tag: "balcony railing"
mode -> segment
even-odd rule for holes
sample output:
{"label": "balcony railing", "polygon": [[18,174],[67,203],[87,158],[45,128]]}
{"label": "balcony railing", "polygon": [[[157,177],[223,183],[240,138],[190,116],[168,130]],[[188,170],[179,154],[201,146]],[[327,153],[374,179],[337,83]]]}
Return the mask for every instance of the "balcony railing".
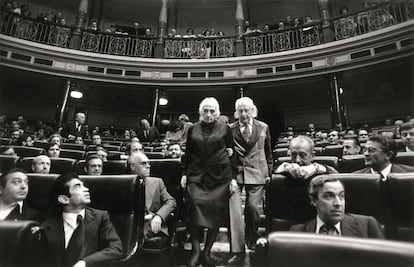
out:
{"label": "balcony railing", "polygon": [[334,18],[331,20],[334,32],[335,40],[340,40],[363,34],[385,28],[414,18],[414,1],[394,1],[392,2],[367,9],[351,14]]}
{"label": "balcony railing", "polygon": [[72,34],[72,29],[68,26],[61,25],[46,21],[41,21],[31,18],[12,13],[1,13],[1,33],[4,34],[19,38],[50,45],[68,48]]}
{"label": "balcony railing", "polygon": [[322,43],[321,38],[321,22],[316,22],[299,27],[293,28],[289,28],[285,30],[262,32],[260,33],[254,32],[244,36],[245,44],[245,51],[246,55],[253,55],[271,53],[295,49],[317,45]]}
{"label": "balcony railing", "polygon": [[235,37],[211,37],[199,38],[193,37],[195,38],[169,38],[165,39],[164,48],[164,58],[215,58],[230,57],[234,56],[234,45]]}
{"label": "balcony railing", "polygon": [[[72,27],[26,17],[13,13],[0,13],[0,33],[7,35],[40,43],[67,48],[79,48],[83,51],[105,54],[135,57],[154,57],[155,47],[162,48],[156,51],[165,51],[155,56],[173,59],[204,58],[216,58],[233,57],[236,53],[236,37],[218,37],[164,38],[163,48],[158,46],[163,44],[156,43],[155,37],[151,38],[87,30],[83,29],[80,42],[74,44],[76,39],[71,40],[73,33]],[[315,22],[295,28],[289,28],[279,31],[257,32],[243,35],[242,40],[244,44],[244,55],[255,55],[279,52],[318,45],[324,42],[336,41],[364,34],[414,19],[414,0],[402,0],[398,1],[392,1],[351,14],[330,19],[330,28],[322,27],[322,22]],[[236,55],[242,55],[243,51],[238,50]]]}
{"label": "balcony railing", "polygon": [[81,43],[80,50],[85,51],[98,53],[124,56],[139,57],[153,57],[153,54],[155,42],[155,38],[143,37],[131,36],[120,34],[92,31],[84,30],[82,33],[82,38]]}

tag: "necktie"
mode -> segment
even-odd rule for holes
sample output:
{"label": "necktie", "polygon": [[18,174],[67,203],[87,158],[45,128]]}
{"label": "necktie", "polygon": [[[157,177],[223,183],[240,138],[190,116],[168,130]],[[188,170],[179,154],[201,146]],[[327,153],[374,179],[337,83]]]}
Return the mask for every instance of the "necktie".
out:
{"label": "necktie", "polygon": [[250,133],[249,129],[248,124],[243,124],[244,128],[242,132],[243,139],[247,142],[249,142],[250,138]]}
{"label": "necktie", "polygon": [[63,259],[63,263],[62,266],[72,266],[80,259],[81,255],[82,246],[84,241],[84,223],[83,219],[81,215],[78,215],[77,218],[78,226],[73,233],[65,252]]}
{"label": "necktie", "polygon": [[18,220],[22,219],[22,214],[20,212],[20,206],[18,205],[16,205],[6,218],[8,220]]}
{"label": "necktie", "polygon": [[323,224],[320,228],[319,230],[319,234],[322,234],[334,236],[338,236],[339,234],[334,226],[330,226],[330,225]]}

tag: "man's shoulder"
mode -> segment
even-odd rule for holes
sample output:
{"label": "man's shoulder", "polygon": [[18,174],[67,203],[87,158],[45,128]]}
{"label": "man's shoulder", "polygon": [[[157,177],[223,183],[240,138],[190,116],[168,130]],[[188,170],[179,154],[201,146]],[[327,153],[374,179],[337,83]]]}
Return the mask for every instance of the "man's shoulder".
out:
{"label": "man's shoulder", "polygon": [[265,122],[255,119],[252,121],[257,125],[261,127],[268,127],[268,126]]}
{"label": "man's shoulder", "polygon": [[158,184],[162,184],[164,183],[162,179],[163,178],[153,177],[146,177],[145,180],[146,185],[151,184],[157,185]]}
{"label": "man's shoulder", "polygon": [[352,172],[354,173],[371,173],[371,168],[370,167],[365,167],[365,168]]}
{"label": "man's shoulder", "polygon": [[237,127],[238,125],[238,121],[236,121],[230,124],[229,125],[230,128],[233,129]]}
{"label": "man's shoulder", "polygon": [[396,164],[394,163],[392,164],[391,173],[401,173],[410,172],[414,172],[414,167],[408,165],[400,164]]}

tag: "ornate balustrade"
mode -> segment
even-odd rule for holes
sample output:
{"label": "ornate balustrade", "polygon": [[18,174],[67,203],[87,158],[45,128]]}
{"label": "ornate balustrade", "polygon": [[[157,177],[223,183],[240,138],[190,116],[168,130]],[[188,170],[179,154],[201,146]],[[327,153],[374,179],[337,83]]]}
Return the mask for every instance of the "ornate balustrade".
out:
{"label": "ornate balustrade", "polygon": [[338,17],[331,19],[331,23],[333,27],[334,35],[335,40],[340,40],[363,34],[385,28],[414,18],[414,1],[392,1],[392,2],[367,9],[351,14]]}
{"label": "ornate balustrade", "polygon": [[322,43],[321,38],[321,22],[316,22],[299,27],[293,28],[289,28],[285,30],[262,32],[264,33],[252,33],[244,35],[245,45],[245,55],[254,55],[270,53],[283,51],[312,46],[317,45]]}
{"label": "ornate balustrade", "polygon": [[72,29],[68,26],[61,25],[46,21],[39,21],[35,19],[27,17],[12,13],[2,13],[1,16],[1,26],[0,24],[1,33],[7,35],[40,43],[56,46],[68,48],[72,34]]}
{"label": "ornate balustrade", "polygon": [[121,34],[117,34],[84,30],[82,33],[82,38],[81,43],[80,50],[90,52],[115,55],[137,57],[153,57],[153,54],[155,42],[155,38],[144,37],[130,36]]}
{"label": "ornate balustrade", "polygon": [[213,58],[234,57],[234,47],[235,37],[206,37],[204,38],[166,38],[164,45],[164,58]]}

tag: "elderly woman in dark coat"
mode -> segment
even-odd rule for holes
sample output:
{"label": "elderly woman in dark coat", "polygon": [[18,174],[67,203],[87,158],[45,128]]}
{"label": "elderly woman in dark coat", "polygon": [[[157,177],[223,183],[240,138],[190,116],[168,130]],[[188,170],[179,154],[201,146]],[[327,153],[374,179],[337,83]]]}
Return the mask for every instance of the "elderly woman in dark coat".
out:
{"label": "elderly woman in dark coat", "polygon": [[208,228],[207,238],[204,251],[201,258],[204,264],[208,266],[215,265],[210,257],[210,252],[217,235],[219,227],[227,224],[228,218],[228,206],[230,194],[232,176],[233,172],[230,160],[234,148],[232,133],[228,126],[222,122],[217,120],[220,115],[219,104],[215,98],[205,98],[200,104],[199,109],[200,117],[200,121],[194,124],[188,131],[185,157],[182,159],[184,168],[181,184],[186,187],[189,198],[189,208],[188,225],[191,231],[192,253],[187,266],[196,266],[198,262],[200,254],[200,238],[202,229]]}

